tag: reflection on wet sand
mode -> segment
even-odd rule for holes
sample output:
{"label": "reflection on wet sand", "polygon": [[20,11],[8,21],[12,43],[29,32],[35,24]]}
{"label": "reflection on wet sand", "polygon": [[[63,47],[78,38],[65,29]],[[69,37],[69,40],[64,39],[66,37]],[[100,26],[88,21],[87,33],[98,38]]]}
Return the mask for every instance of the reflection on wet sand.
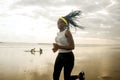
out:
{"label": "reflection on wet sand", "polygon": [[101,68],[101,74],[100,79],[103,80],[120,80],[120,76],[119,78],[120,74],[120,70],[119,67],[120,69],[120,64],[119,59],[120,61],[120,56],[119,52],[115,51],[115,52],[110,51],[112,52],[109,52],[109,55],[106,54],[104,59],[102,59],[102,65],[100,66]]}
{"label": "reflection on wet sand", "polygon": [[[36,53],[36,54],[34,57],[31,53],[27,53],[23,51],[31,49],[34,47],[32,46],[18,47],[0,47],[1,52],[0,55],[0,80],[52,80],[52,76],[54,63],[55,58],[57,55],[58,54],[53,54],[51,50],[51,46],[46,45],[42,46],[33,46],[36,48],[42,47],[44,49],[44,53],[40,55]],[[72,72],[73,76],[74,74],[78,74],[80,71],[84,71],[85,73],[85,80],[120,80],[120,61],[119,63],[120,57],[120,50],[113,47],[114,48],[98,47],[76,47],[75,51],[74,49],[75,57],[75,64],[74,68]],[[63,80],[63,73],[60,77],[60,80]]]}
{"label": "reflection on wet sand", "polygon": [[77,59],[75,69],[73,73],[78,72],[80,70],[84,70],[86,74],[86,80],[120,80],[120,68],[119,70],[120,66],[120,61],[119,63],[120,57],[120,49],[119,51],[117,47],[117,51],[116,49],[106,48],[96,48],[92,47],[94,48],[87,48],[89,49],[83,48],[80,49],[82,50],[77,49],[79,50],[75,52],[79,52],[79,56],[80,55],[78,59],[78,55],[76,55]]}

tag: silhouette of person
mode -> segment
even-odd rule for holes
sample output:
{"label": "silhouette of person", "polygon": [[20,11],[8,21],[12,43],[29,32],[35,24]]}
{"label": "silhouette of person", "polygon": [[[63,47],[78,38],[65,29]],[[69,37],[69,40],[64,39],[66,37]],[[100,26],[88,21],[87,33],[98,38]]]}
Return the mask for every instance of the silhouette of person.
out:
{"label": "silhouette of person", "polygon": [[40,48],[40,55],[41,55],[43,50]]}
{"label": "silhouette of person", "polygon": [[74,40],[72,36],[71,32],[69,28],[69,25],[73,25],[74,27],[78,27],[83,29],[84,28],[80,26],[75,23],[73,18],[76,18],[76,16],[79,16],[81,12],[82,11],[74,11],[72,12],[66,16],[59,18],[57,23],[59,31],[57,34],[56,38],[55,39],[56,43],[53,43],[53,49],[52,49],[55,54],[56,51],[60,51],[59,52],[54,65],[53,80],[59,80],[60,74],[63,67],[64,69],[64,80],[73,80],[77,79],[84,80],[83,76],[84,76],[83,74],[81,75],[82,72],[81,72],[77,75],[71,75],[72,70],[74,66],[74,53],[71,51],[75,48],[74,41]]}
{"label": "silhouette of person", "polygon": [[31,54],[34,54],[35,56],[35,48],[31,49]]}

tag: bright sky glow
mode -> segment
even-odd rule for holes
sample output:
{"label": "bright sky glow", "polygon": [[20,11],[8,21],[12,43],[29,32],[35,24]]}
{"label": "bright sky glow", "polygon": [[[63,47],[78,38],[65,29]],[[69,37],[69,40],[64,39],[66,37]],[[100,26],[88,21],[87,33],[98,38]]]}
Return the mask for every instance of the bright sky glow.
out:
{"label": "bright sky glow", "polygon": [[[73,10],[78,10],[78,9],[82,11],[82,14],[80,20],[80,24],[84,26],[85,26],[85,30],[82,30],[78,29],[76,33],[74,29],[73,28],[72,33],[73,35],[76,43],[113,43],[118,44],[120,39],[120,26],[119,28],[120,22],[120,11],[119,7],[120,3],[119,0],[75,0],[77,1],[73,0],[56,0],[52,1],[44,0],[0,0],[0,37],[1,35],[0,41],[3,42],[24,42],[43,43],[53,43],[57,32],[58,32],[57,25],[56,26],[57,20],[58,18],[67,14]],[[90,2],[94,2],[95,3],[90,3]]]}

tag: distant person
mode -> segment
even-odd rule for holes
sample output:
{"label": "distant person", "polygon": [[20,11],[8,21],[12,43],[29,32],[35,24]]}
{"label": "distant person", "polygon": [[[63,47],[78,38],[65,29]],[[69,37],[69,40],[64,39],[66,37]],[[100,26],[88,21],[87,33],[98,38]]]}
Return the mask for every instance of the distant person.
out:
{"label": "distant person", "polygon": [[40,47],[40,56],[42,53],[42,49]]}
{"label": "distant person", "polygon": [[31,49],[31,54],[34,54],[35,56],[35,48]]}
{"label": "distant person", "polygon": [[63,67],[64,69],[64,80],[73,80],[77,79],[84,80],[84,75],[83,73],[85,72],[81,72],[77,75],[72,75],[71,77],[71,73],[74,66],[74,55],[72,51],[75,47],[74,42],[74,40],[72,36],[71,32],[69,28],[70,28],[70,24],[71,25],[74,27],[78,27],[82,29],[83,29],[83,27],[78,25],[74,20],[80,15],[81,11],[74,11],[69,14],[63,17],[59,18],[57,23],[59,31],[57,34],[56,38],[55,39],[56,43],[53,43],[53,49],[52,49],[55,54],[56,51],[60,51],[59,52],[54,65],[53,80],[59,80],[60,74]]}

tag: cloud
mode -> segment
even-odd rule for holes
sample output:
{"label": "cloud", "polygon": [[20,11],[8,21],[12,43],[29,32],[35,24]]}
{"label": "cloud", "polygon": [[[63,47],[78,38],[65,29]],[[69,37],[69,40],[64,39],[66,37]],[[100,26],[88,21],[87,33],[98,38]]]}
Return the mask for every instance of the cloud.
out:
{"label": "cloud", "polygon": [[[77,36],[75,35],[77,37],[82,36],[80,37],[91,38],[99,38],[104,39],[102,38],[113,39],[119,39],[120,37],[120,31],[119,33],[120,27],[119,29],[120,21],[120,4],[119,0],[76,0],[33,0],[2,0],[0,3],[0,22],[1,20],[0,27],[1,25],[0,29],[2,36],[7,35],[9,32],[11,35],[14,34],[21,36],[24,35],[24,37],[27,36],[27,37],[30,36],[29,38],[36,36],[36,40],[39,33],[41,37],[43,37],[41,34],[46,34],[46,30],[47,32],[47,34],[53,34],[51,36],[53,37],[57,31],[57,28],[55,28],[56,24],[58,18],[67,14],[73,10],[78,10],[79,8],[82,12],[82,14],[80,18],[80,25],[81,25],[85,26],[85,30],[77,30]],[[40,29],[41,31],[42,29],[41,33],[40,33]],[[25,28],[24,29],[24,30],[21,29]],[[5,37],[7,38],[9,36]],[[73,32],[74,34],[74,29]],[[19,32],[22,31],[24,32]]]}

